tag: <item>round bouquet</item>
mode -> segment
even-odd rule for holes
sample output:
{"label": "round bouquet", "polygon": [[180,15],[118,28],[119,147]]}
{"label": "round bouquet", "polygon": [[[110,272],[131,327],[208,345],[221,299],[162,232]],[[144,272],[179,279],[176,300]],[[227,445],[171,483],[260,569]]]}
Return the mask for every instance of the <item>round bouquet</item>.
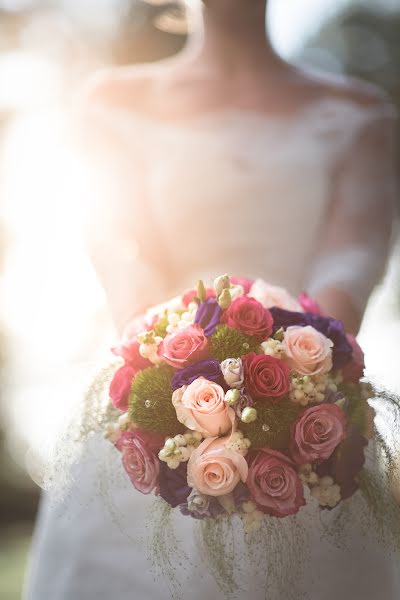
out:
{"label": "round bouquet", "polygon": [[372,434],[373,411],[366,400],[372,395],[370,386],[359,381],[363,374],[363,354],[354,337],[346,333],[341,322],[322,314],[315,301],[304,293],[296,300],[285,290],[262,281],[224,275],[216,279],[209,289],[200,281],[197,287],[161,306],[152,309],[129,325],[122,341],[113,351],[123,362],[114,375],[108,392],[112,406],[105,434],[121,453],[122,463],[134,487],[143,494],[156,494],[185,515],[197,519],[219,519],[236,513],[241,517],[246,534],[259,529],[266,517],[280,519],[296,513],[309,502],[322,509],[332,509],[357,491],[365,459],[364,451]]}

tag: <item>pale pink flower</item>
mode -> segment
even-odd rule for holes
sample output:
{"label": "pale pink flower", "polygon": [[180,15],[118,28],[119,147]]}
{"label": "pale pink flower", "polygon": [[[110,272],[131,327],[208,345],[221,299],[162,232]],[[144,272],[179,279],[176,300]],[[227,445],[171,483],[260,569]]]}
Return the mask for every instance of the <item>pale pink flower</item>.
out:
{"label": "pale pink flower", "polygon": [[332,354],[333,342],[328,338],[311,326],[291,326],[286,329],[282,345],[285,359],[292,370],[301,375],[306,375],[327,374],[332,368]]}
{"label": "pale pink flower", "polygon": [[203,377],[199,377],[189,385],[181,387],[173,393],[172,402],[175,408],[178,420],[182,423],[189,429],[199,431],[205,437],[212,437],[225,434],[231,432],[235,421],[235,411],[225,401],[225,393],[222,387],[216,383],[208,380]]}

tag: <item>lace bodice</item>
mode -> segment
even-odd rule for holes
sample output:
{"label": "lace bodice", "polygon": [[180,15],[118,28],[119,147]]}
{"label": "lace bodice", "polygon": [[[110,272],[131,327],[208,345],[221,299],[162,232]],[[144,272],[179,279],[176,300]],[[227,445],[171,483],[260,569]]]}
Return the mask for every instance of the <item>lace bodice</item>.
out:
{"label": "lace bodice", "polygon": [[[94,109],[90,116],[97,134],[96,147],[103,147],[105,160],[100,193],[96,191],[90,230],[97,263],[115,312],[124,319],[148,305],[160,301],[193,282],[200,274],[207,278],[226,271],[262,277],[274,283],[285,286],[295,293],[306,287],[314,293],[322,287],[333,285],[346,288],[356,304],[362,307],[382,271],[387,252],[394,197],[394,172],[392,147],[393,115],[387,107],[367,108],[346,100],[317,101],[294,117],[284,119],[244,110],[231,109],[171,123],[118,109]],[[120,289],[126,290],[122,300]]]}

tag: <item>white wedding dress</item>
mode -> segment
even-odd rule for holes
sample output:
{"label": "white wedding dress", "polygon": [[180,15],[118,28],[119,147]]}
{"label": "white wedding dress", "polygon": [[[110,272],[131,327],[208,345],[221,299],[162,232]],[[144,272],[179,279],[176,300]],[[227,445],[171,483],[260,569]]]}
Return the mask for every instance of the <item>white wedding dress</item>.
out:
{"label": "white wedding dress", "polygon": [[[201,275],[206,279],[225,272],[262,277],[297,293],[306,288],[312,293],[329,286],[346,290],[361,309],[384,269],[389,243],[395,183],[391,138],[394,117],[383,108],[364,108],[351,101],[329,99],[315,102],[295,117],[281,119],[245,110],[226,110],[171,124],[120,109],[105,109],[95,117],[109,144],[113,144],[111,172],[95,211],[97,239],[93,239],[100,275],[108,288],[111,307],[126,319],[149,304],[156,304],[193,285]],[[154,500],[135,491],[122,470],[119,454],[109,443],[96,436],[90,440],[86,453],[74,468],[75,480],[63,501],[52,500],[49,493],[43,497],[32,550],[26,600],[159,600],[173,595],[163,577],[152,573],[145,543],[151,529],[148,510]],[[348,521],[349,537],[347,545],[336,547],[324,538],[314,510],[304,509],[299,521],[311,536],[309,548],[299,546],[304,558],[303,581],[294,581],[284,570],[287,562],[282,554],[282,584],[278,591],[261,570],[245,572],[240,576],[241,591],[231,596],[241,599],[287,600],[293,596],[310,600],[397,600],[400,596],[400,559],[373,541],[361,527]],[[218,600],[225,597],[203,564],[195,531],[198,523],[177,513],[174,524],[188,558],[171,564],[184,586],[175,596],[187,600]],[[279,551],[272,540],[264,550],[267,556]],[[336,509],[324,517],[333,520]]]}

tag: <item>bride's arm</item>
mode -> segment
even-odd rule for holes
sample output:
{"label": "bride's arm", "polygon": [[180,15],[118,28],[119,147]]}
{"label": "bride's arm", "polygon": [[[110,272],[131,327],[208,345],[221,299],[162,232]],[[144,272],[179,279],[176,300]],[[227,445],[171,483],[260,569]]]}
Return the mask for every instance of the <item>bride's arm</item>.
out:
{"label": "bride's arm", "polygon": [[392,237],[397,193],[394,144],[396,122],[389,108],[382,107],[361,131],[338,165],[333,179],[332,200],[318,255],[313,266],[309,286],[310,292],[315,295],[325,313],[342,320],[347,330],[357,333],[370,293],[383,275],[389,252]]}
{"label": "bride's arm", "polygon": [[85,220],[85,243],[98,278],[104,290],[116,327],[121,331],[127,322],[150,306],[165,300],[168,272],[167,255],[160,250],[161,243],[146,200],[146,192],[140,175],[145,167],[143,163],[143,132],[137,130],[138,124],[129,118],[129,113],[105,101],[100,85],[90,86],[82,104],[81,119],[81,134],[84,139],[85,166],[88,177],[88,208]]}

